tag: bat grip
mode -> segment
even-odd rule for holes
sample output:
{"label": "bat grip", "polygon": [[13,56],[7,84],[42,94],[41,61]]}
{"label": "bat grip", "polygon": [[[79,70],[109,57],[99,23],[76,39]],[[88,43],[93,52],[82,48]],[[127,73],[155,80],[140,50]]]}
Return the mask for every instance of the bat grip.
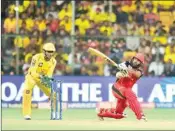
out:
{"label": "bat grip", "polygon": [[127,71],[119,66],[119,65],[112,61],[110,61],[118,70],[126,72]]}
{"label": "bat grip", "polygon": [[125,75],[129,73],[128,72],[127,70],[122,68],[116,64],[117,69],[124,73]]}

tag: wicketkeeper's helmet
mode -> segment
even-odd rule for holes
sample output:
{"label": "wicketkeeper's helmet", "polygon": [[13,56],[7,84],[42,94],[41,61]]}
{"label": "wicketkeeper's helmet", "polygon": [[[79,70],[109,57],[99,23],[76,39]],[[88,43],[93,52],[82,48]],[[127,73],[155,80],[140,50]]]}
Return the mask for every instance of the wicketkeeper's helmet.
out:
{"label": "wicketkeeper's helmet", "polygon": [[53,43],[47,43],[43,45],[43,50],[47,51],[51,51],[55,52],[56,51],[55,47]]}

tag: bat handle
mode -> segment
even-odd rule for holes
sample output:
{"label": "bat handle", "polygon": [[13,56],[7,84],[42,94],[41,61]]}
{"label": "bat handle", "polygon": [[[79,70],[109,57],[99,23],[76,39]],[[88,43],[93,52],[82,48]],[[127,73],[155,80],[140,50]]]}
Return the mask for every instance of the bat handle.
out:
{"label": "bat handle", "polygon": [[114,63],[114,65],[118,70],[123,71],[123,70],[118,64]]}
{"label": "bat handle", "polygon": [[118,64],[117,64],[113,61],[107,58],[105,59],[109,64],[110,62],[113,66],[118,67],[116,68],[120,70]]}
{"label": "bat handle", "polygon": [[119,64],[115,64],[115,67],[120,70],[122,69],[117,65]]}
{"label": "bat handle", "polygon": [[120,67],[119,65],[115,64],[115,65],[117,68],[119,70],[125,74],[128,74],[128,71],[127,70]]}

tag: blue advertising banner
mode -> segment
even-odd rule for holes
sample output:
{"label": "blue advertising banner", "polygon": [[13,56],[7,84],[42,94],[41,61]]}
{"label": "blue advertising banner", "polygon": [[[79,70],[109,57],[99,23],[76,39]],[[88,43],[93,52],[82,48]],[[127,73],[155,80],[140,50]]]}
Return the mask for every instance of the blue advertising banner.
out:
{"label": "blue advertising banner", "polygon": [[[62,99],[64,102],[73,103],[80,103],[93,104],[97,102],[106,101],[113,101],[115,100],[111,92],[111,88],[114,81],[115,81],[115,77],[97,77],[93,76],[89,77],[83,76],[56,76],[55,78],[63,81],[62,88]],[[169,106],[175,107],[175,77],[169,77],[171,78],[163,77],[145,77],[143,78],[142,78],[134,85],[133,90],[136,94],[138,96],[138,100],[141,102],[146,102],[144,103],[151,102],[149,103],[154,102],[156,107],[166,107],[166,103]],[[2,92],[2,103],[13,104],[22,102],[22,93],[25,85],[24,84],[24,77],[22,76],[2,76],[1,90]],[[44,94],[41,92],[39,88],[35,87],[33,90],[33,94],[32,101],[35,102],[44,102],[48,101],[48,97]]]}

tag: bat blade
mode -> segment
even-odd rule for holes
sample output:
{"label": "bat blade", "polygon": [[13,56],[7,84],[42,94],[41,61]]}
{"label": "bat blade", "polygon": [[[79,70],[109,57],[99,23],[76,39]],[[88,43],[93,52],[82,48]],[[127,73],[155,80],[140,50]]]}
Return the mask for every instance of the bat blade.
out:
{"label": "bat blade", "polygon": [[107,56],[101,52],[95,49],[90,47],[89,49],[88,47],[88,52],[92,55],[100,56],[101,57],[105,59],[106,57],[107,59]]}
{"label": "bat blade", "polygon": [[118,67],[118,64],[117,64],[107,56],[101,52],[95,49],[90,47],[89,49],[88,47],[88,51],[91,55],[95,55],[100,57],[112,64],[114,66]]}

